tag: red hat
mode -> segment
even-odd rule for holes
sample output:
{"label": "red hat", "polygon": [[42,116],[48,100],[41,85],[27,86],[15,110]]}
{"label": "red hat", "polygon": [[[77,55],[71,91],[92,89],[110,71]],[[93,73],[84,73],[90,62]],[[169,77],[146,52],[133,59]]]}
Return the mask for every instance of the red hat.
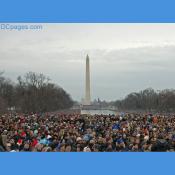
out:
{"label": "red hat", "polygon": [[21,137],[26,137],[26,133],[24,131],[21,133]]}
{"label": "red hat", "polygon": [[17,143],[19,145],[21,145],[23,141],[22,139],[19,139]]}

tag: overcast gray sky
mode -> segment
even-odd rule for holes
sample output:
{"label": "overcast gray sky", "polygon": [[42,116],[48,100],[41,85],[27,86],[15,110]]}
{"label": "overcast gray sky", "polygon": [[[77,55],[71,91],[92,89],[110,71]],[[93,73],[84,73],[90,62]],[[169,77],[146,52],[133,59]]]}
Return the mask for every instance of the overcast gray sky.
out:
{"label": "overcast gray sky", "polygon": [[175,88],[174,74],[175,76],[175,24],[43,24],[43,30],[5,31],[0,29],[0,70],[5,70],[5,75],[13,80],[19,75],[24,75],[27,71],[32,71],[48,75],[53,81],[62,87],[76,100],[80,100],[84,96],[85,66],[85,56],[89,53],[91,70],[91,87],[92,99],[97,98],[108,100],[114,100],[122,98],[129,93],[150,87],[157,89],[171,88]]}

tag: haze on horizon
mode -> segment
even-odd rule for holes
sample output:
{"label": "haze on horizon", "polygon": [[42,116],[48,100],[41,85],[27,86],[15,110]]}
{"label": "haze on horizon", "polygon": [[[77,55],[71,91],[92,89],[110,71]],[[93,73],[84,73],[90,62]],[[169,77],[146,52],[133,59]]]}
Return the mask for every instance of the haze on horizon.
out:
{"label": "haze on horizon", "polygon": [[116,100],[124,97],[129,93],[151,87],[157,90],[169,88],[170,89],[175,87],[174,74],[175,76],[175,24],[124,24],[120,23],[112,24],[67,24],[62,23],[58,24],[43,24],[43,30],[17,31],[6,31],[0,30],[0,70],[5,71],[5,76],[10,78],[15,81],[18,75],[23,75],[29,71],[45,74],[50,77],[52,81],[64,88],[75,100],[80,100],[84,97],[85,81],[85,65],[86,55],[88,54],[90,58],[91,82],[91,89],[92,99],[97,98],[104,100]]}

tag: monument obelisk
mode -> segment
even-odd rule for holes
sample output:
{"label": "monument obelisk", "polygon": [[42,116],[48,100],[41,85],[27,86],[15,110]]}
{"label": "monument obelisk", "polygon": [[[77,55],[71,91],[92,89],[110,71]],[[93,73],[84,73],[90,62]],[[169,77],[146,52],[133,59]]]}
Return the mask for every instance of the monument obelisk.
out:
{"label": "monument obelisk", "polygon": [[85,90],[85,105],[91,105],[90,88],[90,62],[89,64],[90,60],[89,62],[89,57],[87,54],[86,59],[86,75]]}

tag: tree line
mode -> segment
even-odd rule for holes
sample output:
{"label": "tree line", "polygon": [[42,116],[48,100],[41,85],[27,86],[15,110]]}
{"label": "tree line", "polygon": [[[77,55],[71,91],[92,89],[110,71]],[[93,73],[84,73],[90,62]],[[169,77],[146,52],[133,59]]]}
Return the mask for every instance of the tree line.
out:
{"label": "tree line", "polygon": [[11,80],[4,77],[2,71],[0,74],[0,113],[4,113],[11,109],[25,113],[34,112],[49,112],[57,110],[62,109],[70,108],[73,104],[73,102],[69,94],[62,88],[55,84],[50,82],[50,79],[46,76],[42,74],[38,74],[33,72],[29,72],[24,75],[23,77],[19,76],[17,79],[17,83],[12,82]]}
{"label": "tree line", "polygon": [[167,89],[159,91],[155,91],[154,89],[150,88],[138,92],[134,92],[127,95],[124,99],[115,101],[114,104],[119,110],[133,110],[137,111],[139,110],[144,111],[167,112],[175,112],[175,90],[173,89]]}

